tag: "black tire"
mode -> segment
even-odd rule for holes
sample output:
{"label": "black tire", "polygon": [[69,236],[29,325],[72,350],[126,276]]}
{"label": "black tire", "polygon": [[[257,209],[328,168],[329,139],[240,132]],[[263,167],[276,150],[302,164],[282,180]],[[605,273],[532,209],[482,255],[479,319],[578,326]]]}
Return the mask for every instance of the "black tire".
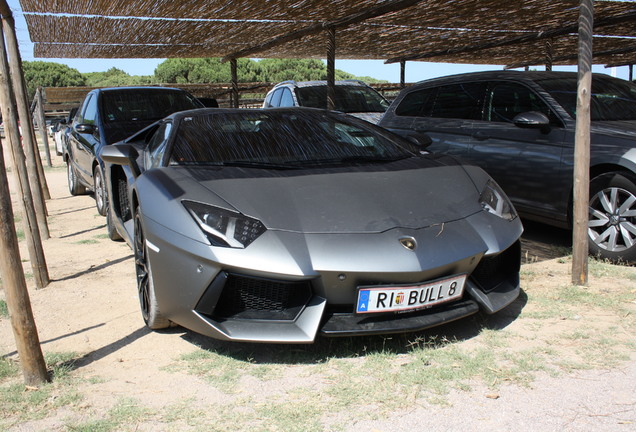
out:
{"label": "black tire", "polygon": [[109,205],[107,209],[106,219],[106,223],[108,235],[109,239],[113,241],[122,241],[123,239],[115,227],[113,223],[112,209],[111,209]]}
{"label": "black tire", "polygon": [[94,189],[94,196],[98,213],[102,216],[106,216],[107,202],[107,196],[104,182],[100,167],[96,166],[93,173]]}
{"label": "black tire", "polygon": [[148,251],[146,243],[140,214],[136,212],[134,222],[134,246],[135,266],[140,305],[142,316],[146,324],[150,329],[155,330],[166,328],[170,326],[170,321],[161,314],[157,301],[155,293],[153,279],[148,258]]}
{"label": "black tire", "polygon": [[636,261],[636,176],[626,172],[613,172],[596,176],[590,183],[590,196],[588,234],[590,254],[615,262],[631,263]]}
{"label": "black tire", "polygon": [[70,194],[74,196],[81,195],[86,193],[86,188],[78,182],[77,176],[71,162],[67,160],[67,178],[69,190]]}

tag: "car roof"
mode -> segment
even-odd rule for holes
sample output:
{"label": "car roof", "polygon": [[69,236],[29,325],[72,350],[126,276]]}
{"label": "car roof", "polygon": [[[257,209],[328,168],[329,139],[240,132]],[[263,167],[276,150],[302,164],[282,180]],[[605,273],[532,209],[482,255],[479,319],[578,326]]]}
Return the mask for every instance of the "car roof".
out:
{"label": "car roof", "polygon": [[[508,79],[520,81],[531,82],[547,79],[568,78],[577,79],[577,72],[557,71],[524,71],[502,70],[495,70],[491,71],[485,71],[457,74],[434,78],[417,82],[409,88],[441,84],[450,84],[459,82],[492,80],[495,79],[506,80]],[[611,79],[610,75],[594,73],[593,77],[603,77]]]}
{"label": "car roof", "polygon": [[[298,82],[293,80],[287,80],[289,81],[284,81],[277,84],[273,87],[276,88],[285,86],[292,87],[308,87],[327,86],[327,80],[302,81]],[[339,80],[334,83],[341,86],[346,85],[359,86],[370,87],[362,81],[358,80]]]}
{"label": "car roof", "polygon": [[184,90],[182,89],[171,87],[146,86],[129,86],[127,87],[114,87],[94,89],[94,91],[105,92],[128,91],[138,91],[142,90],[147,91],[147,90],[158,91],[175,91],[184,92]]}

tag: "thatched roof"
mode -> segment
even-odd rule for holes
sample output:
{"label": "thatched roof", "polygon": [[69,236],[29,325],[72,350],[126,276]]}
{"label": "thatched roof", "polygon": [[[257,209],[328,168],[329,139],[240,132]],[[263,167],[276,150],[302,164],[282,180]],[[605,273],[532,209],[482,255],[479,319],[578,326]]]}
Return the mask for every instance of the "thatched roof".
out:
{"label": "thatched roof", "polygon": [[[358,59],[418,60],[478,64],[544,64],[547,51],[552,52],[553,64],[576,64],[578,0],[286,0],[186,0],[179,2],[164,0],[20,0],[37,57],[62,58],[74,57],[85,58],[251,57],[268,58],[326,58],[325,28],[336,28],[337,58]],[[595,1],[594,63],[631,64],[636,61],[636,3],[621,1]]]}

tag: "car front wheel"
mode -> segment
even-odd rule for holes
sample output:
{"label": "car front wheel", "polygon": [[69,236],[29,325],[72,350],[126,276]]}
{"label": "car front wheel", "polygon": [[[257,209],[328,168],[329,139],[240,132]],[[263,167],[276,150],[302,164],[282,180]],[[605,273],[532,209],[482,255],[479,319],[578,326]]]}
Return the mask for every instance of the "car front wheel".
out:
{"label": "car front wheel", "polygon": [[589,222],[588,226],[589,248],[591,254],[616,262],[625,262],[630,263],[636,261],[636,177],[630,173],[620,172],[612,172],[595,177],[590,183]]}
{"label": "car front wheel", "polygon": [[152,273],[148,256],[148,250],[142,226],[141,216],[138,212],[135,214],[134,227],[134,248],[135,266],[140,306],[143,318],[146,324],[150,329],[154,330],[166,328],[170,326],[170,321],[161,314],[156,298]]}
{"label": "car front wheel", "polygon": [[104,182],[100,167],[96,166],[94,170],[93,176],[94,184],[94,195],[96,203],[96,207],[100,215],[105,216],[106,214],[106,195]]}

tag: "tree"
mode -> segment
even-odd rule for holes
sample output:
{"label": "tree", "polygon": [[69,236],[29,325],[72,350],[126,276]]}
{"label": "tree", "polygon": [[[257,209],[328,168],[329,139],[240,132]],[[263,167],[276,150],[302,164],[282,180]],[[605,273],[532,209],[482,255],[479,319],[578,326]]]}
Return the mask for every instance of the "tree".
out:
{"label": "tree", "polygon": [[51,62],[37,61],[32,62],[23,61],[23,70],[28,92],[30,99],[34,96],[36,90],[38,86],[47,87],[59,87],[82,86],[86,85],[86,80],[79,71],[66,65]]}
{"label": "tree", "polygon": [[[231,76],[230,63],[221,63],[220,58],[199,58],[187,59],[175,58],[173,59],[168,59],[158,65],[155,71],[155,78],[157,82],[164,83],[226,83],[231,81]],[[248,59],[239,59],[237,63],[237,72],[239,82],[252,82],[259,81],[258,70],[255,66],[253,61]]]}
{"label": "tree", "polygon": [[[278,82],[288,80],[306,81],[317,80],[325,80],[327,76],[326,64],[322,60],[312,59],[265,59],[258,61],[247,59],[238,59],[237,64],[238,82]],[[221,63],[219,58],[196,58],[194,59],[168,59],[158,65],[155,71],[155,81],[161,83],[226,83],[231,81],[230,63]],[[336,69],[336,80],[355,79],[353,75]],[[370,81],[366,77],[364,81]]]}
{"label": "tree", "polygon": [[154,84],[154,76],[132,76],[122,70],[113,67],[104,72],[92,72],[83,74],[86,80],[86,85],[93,87],[109,87],[124,86],[145,85]]}

